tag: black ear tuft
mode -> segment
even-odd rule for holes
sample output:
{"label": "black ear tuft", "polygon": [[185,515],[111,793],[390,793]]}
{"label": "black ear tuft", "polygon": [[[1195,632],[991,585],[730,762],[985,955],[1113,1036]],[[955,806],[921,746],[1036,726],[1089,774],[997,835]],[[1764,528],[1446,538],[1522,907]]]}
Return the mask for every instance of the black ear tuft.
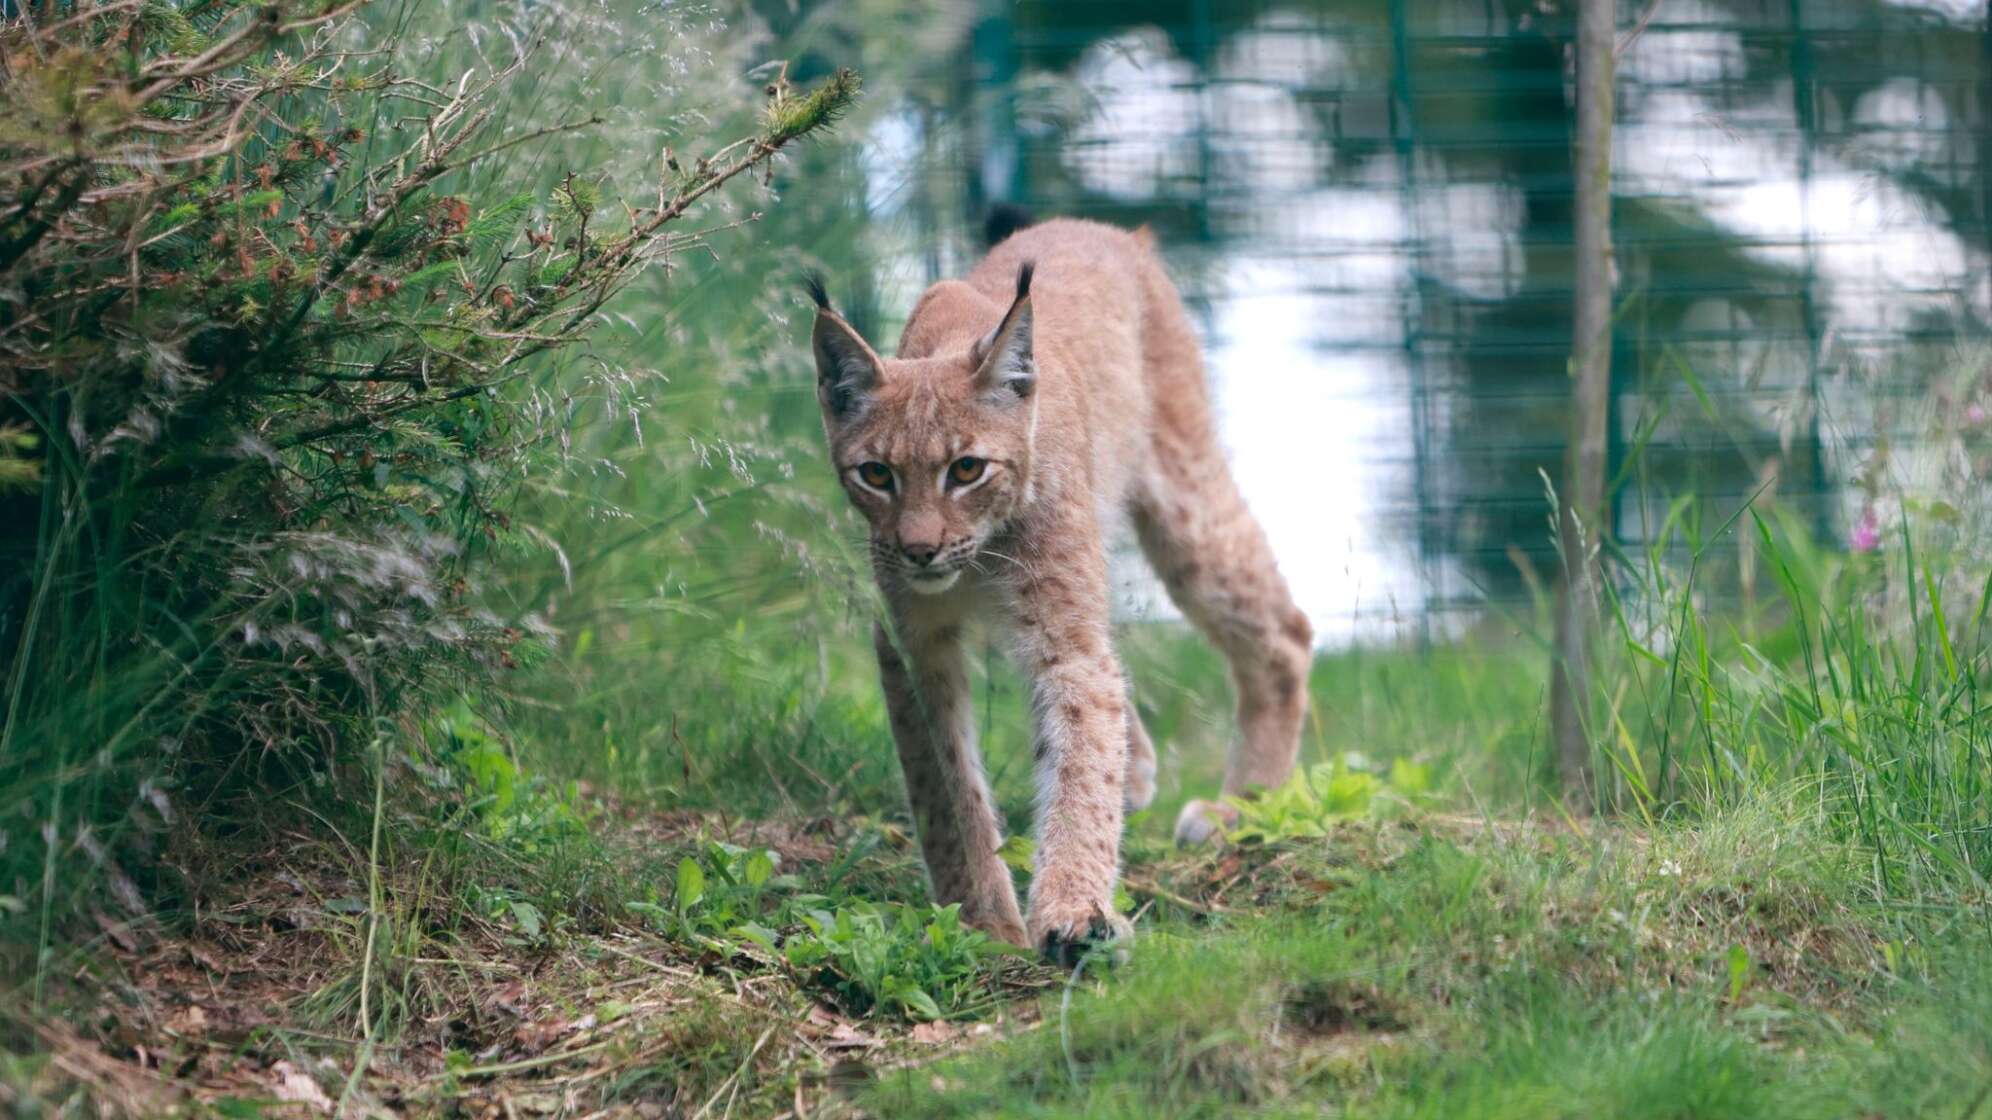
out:
{"label": "black ear tuft", "polygon": [[1033,391],[1037,373],[1033,340],[1034,332],[1032,307],[1029,294],[1034,272],[1034,263],[1026,261],[1020,266],[1017,283],[1017,294],[1010,308],[994,330],[976,345],[972,353],[978,363],[975,376],[978,388],[985,394],[1005,389],[1020,399],[1029,397]]}
{"label": "black ear tuft", "polygon": [[992,248],[1006,239],[1018,230],[1033,225],[1036,219],[1033,214],[1025,208],[1011,203],[997,203],[990,208],[984,223],[984,245]]}
{"label": "black ear tuft", "polygon": [[822,278],[820,274],[812,270],[804,273],[804,283],[811,297],[819,309],[825,311],[831,310],[831,304]]}
{"label": "black ear tuft", "polygon": [[820,398],[833,416],[843,418],[852,415],[879,384],[882,372],[878,357],[849,324],[827,309],[817,316],[812,333],[812,345],[817,367]]}

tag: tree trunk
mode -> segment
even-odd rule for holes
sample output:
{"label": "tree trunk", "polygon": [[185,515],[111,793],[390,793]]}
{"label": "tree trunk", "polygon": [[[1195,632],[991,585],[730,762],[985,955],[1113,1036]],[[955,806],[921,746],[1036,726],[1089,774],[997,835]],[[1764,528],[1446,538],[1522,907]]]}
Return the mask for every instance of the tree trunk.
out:
{"label": "tree trunk", "polygon": [[1575,144],[1572,382],[1570,428],[1559,512],[1561,567],[1555,609],[1555,643],[1551,696],[1551,729],[1567,805],[1574,812],[1587,812],[1597,804],[1592,781],[1592,752],[1585,712],[1590,695],[1590,658],[1597,603],[1599,546],[1608,528],[1603,519],[1610,381],[1613,262],[1611,240],[1611,146],[1614,94],[1615,0],[1580,0],[1576,56],[1577,126]]}

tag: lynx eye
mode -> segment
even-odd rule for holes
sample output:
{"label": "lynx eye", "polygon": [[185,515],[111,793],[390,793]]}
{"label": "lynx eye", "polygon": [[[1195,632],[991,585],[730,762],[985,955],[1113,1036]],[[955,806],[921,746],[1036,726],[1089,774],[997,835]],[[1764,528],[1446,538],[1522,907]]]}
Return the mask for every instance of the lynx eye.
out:
{"label": "lynx eye", "polygon": [[860,480],[869,486],[882,491],[891,491],[893,483],[893,473],[887,465],[874,461],[861,463],[856,470]]}
{"label": "lynx eye", "polygon": [[987,461],[978,458],[965,456],[958,459],[949,467],[949,478],[958,485],[967,485],[973,483],[983,476]]}

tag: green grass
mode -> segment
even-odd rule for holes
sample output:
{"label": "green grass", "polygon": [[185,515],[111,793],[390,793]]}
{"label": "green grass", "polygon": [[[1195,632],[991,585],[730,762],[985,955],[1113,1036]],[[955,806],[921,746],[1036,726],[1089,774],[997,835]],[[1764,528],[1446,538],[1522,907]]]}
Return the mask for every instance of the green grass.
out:
{"label": "green grass", "polygon": [[1983,958],[1983,932],[1954,931],[1908,958],[1885,949],[1901,924],[1862,889],[1858,854],[1834,841],[1815,809],[1788,801],[1650,835],[1596,825],[1587,836],[1450,821],[1447,825],[1349,824],[1321,842],[1248,852],[1259,908],[1212,921],[1163,920],[1148,927],[1123,973],[1042,997],[1043,1026],[1012,1041],[887,1078],[865,1099],[881,1115],[926,1116],[1744,1116],[1929,1115],[1873,1091],[1878,1077],[1908,1084],[1904,1061],[1935,1071],[1946,1059],[1922,1050],[1931,1029],[1947,1036],[1977,1014],[1951,1002],[1954,977],[1939,960]]}
{"label": "green grass", "polygon": [[[1247,819],[1260,839],[1211,852],[1178,854],[1166,844],[1167,812],[1138,816],[1129,835],[1127,893],[1139,934],[1125,968],[1089,965],[1074,981],[955,935],[928,904],[880,728],[863,717],[862,677],[799,697],[779,721],[755,710],[765,679],[749,677],[681,712],[678,753],[598,756],[574,743],[529,741],[460,707],[386,755],[396,785],[370,859],[371,803],[357,790],[341,813],[315,813],[177,855],[171,866],[230,868],[187,890],[205,915],[160,931],[162,942],[288,958],[263,1025],[244,1035],[198,1030],[158,1036],[147,1044],[189,1070],[241,1055],[310,1071],[333,1098],[357,1066],[356,1093],[424,1115],[573,1091],[601,1106],[667,1099],[689,1113],[717,1095],[741,1115],[776,1115],[801,1095],[812,1113],[908,1116],[1962,1116],[1992,1064],[1982,998],[1992,987],[1982,900],[1965,868],[1932,863],[1911,896],[1882,863],[1830,775],[1793,773],[1647,822],[1636,811],[1570,826],[1533,761],[1537,677],[1496,638],[1436,651],[1355,652],[1321,659],[1307,757],[1326,777],[1375,776],[1354,786],[1299,788]],[[1153,719],[1173,746],[1172,795],[1205,791],[1220,752],[1224,685],[1209,657],[1183,637],[1154,627],[1128,636]],[[215,1003],[108,941],[98,946],[127,995],[162,1023],[182,1001]],[[1,1081],[17,1101],[107,1100],[114,1084],[82,1086],[48,1064],[18,1066]],[[738,745],[782,726],[814,726],[859,780],[819,782],[821,757]],[[1020,823],[1028,803],[1012,711],[991,717],[1005,804]],[[251,1100],[266,1089],[219,1078],[187,1102]],[[759,798],[727,807],[725,783],[754,787]],[[1014,701],[1017,688],[999,669],[987,692]],[[225,954],[226,977],[255,975]]]}

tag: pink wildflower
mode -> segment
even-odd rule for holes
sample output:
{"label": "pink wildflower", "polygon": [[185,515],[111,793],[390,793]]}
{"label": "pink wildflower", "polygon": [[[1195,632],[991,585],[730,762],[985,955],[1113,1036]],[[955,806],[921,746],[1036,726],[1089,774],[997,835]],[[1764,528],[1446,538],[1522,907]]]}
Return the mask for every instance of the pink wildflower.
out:
{"label": "pink wildflower", "polygon": [[1880,531],[1874,510],[1871,506],[1864,509],[1860,519],[1850,534],[1849,545],[1850,550],[1857,553],[1866,553],[1875,551],[1880,545]]}
{"label": "pink wildflower", "polygon": [[1979,425],[1984,423],[1986,419],[1986,411],[1982,403],[1974,402],[1967,406],[1965,414],[1967,421],[1973,425]]}

